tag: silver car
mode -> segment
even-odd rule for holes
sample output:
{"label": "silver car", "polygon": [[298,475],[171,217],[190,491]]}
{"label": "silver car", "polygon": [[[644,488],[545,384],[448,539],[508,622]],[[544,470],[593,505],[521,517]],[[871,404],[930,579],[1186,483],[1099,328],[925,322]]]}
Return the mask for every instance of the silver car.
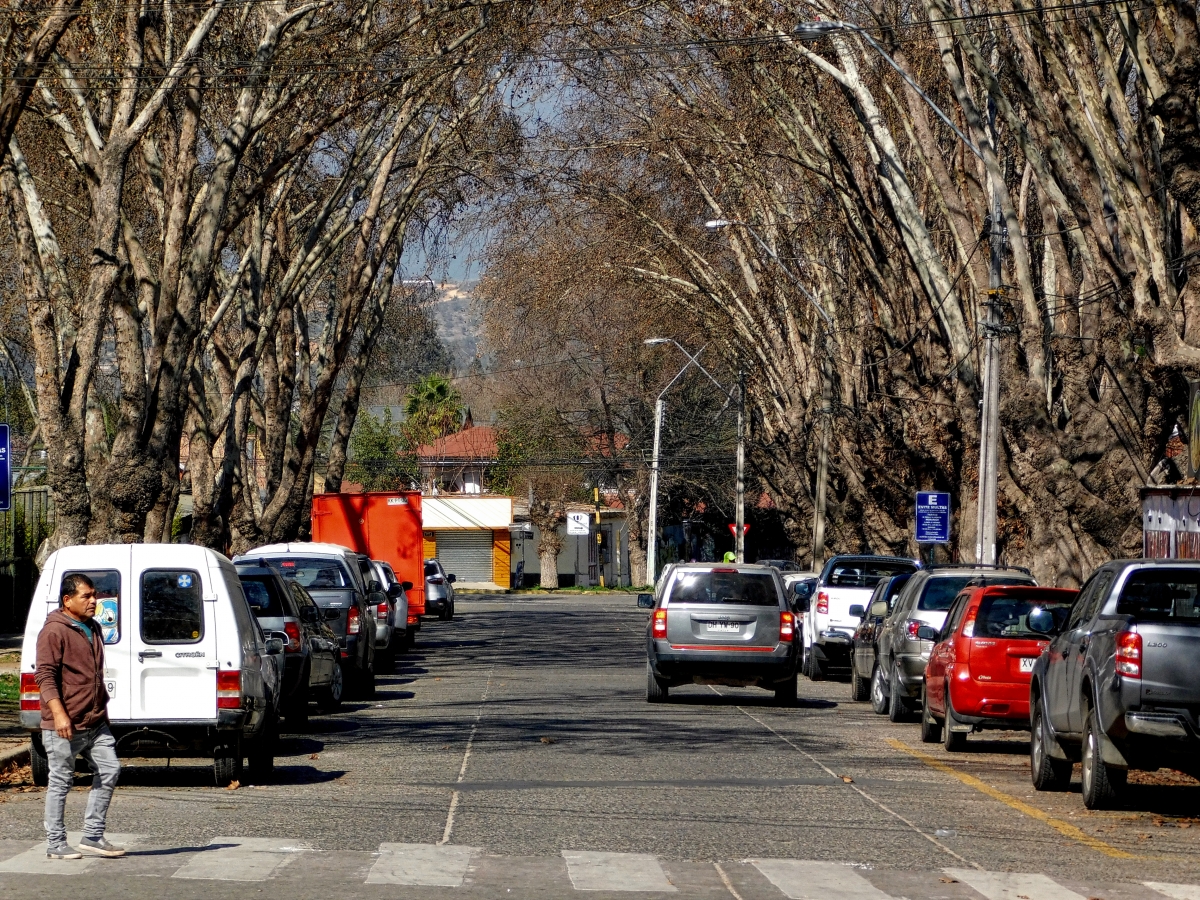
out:
{"label": "silver car", "polygon": [[436,558],[426,560],[424,564],[424,574],[426,585],[426,613],[436,613],[440,619],[449,620],[454,617],[455,593],[453,586],[456,581],[456,575],[446,573],[440,562]]}
{"label": "silver car", "polygon": [[695,683],[761,687],[773,691],[778,705],[795,705],[798,647],[795,616],[778,571],[766,565],[694,564],[673,565],[660,579],[655,594],[640,594],[637,605],[652,610],[647,626],[647,702],[664,702],[672,686]]}
{"label": "silver car", "polygon": [[396,657],[407,644],[408,595],[407,590],[412,587],[411,582],[400,582],[391,566],[386,561],[370,560],[370,564],[374,577],[380,584],[387,599],[386,605],[376,604],[376,648],[384,654],[385,665],[394,663]]}
{"label": "silver car", "polygon": [[960,591],[967,587],[995,585],[1037,585],[1029,570],[1018,567],[990,566],[975,564],[942,564],[919,570],[908,579],[878,633],[876,661],[871,677],[871,702],[882,705],[886,696],[888,716],[894,722],[903,721],[915,708],[914,700],[920,695],[926,664],[935,642],[919,638],[918,631],[924,625],[940,630],[945,621],[947,613]]}

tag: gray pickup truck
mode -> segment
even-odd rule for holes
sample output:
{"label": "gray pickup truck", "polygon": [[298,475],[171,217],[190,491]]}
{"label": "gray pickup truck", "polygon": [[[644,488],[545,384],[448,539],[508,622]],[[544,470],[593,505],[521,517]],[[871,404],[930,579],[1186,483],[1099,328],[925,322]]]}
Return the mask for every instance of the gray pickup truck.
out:
{"label": "gray pickup truck", "polygon": [[1167,766],[1200,776],[1200,680],[1196,674],[1200,656],[1200,560],[1123,560],[1101,566],[1085,584],[1063,628],[1036,663],[1031,677],[1031,774],[1037,790],[1064,790],[1069,787],[1073,761],[1082,762],[1082,794],[1089,810],[1112,806],[1125,784],[1128,769],[1154,770]]}

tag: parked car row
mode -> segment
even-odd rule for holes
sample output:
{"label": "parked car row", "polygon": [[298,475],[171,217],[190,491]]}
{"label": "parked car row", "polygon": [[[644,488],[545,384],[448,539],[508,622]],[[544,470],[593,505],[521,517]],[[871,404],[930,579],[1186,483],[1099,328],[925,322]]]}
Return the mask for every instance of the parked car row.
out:
{"label": "parked car row", "polygon": [[[261,546],[230,560],[217,552],[193,545],[101,545],[65,547],[51,555],[44,566],[27,618],[21,657],[20,722],[31,734],[34,783],[45,785],[49,768],[41,742],[40,695],[35,679],[37,638],[48,613],[58,607],[63,578],[71,574],[87,574],[97,589],[97,619],[103,630],[109,720],[120,755],[212,758],[215,782],[222,786],[243,777],[243,761],[248,759],[251,778],[260,782],[271,778],[281,721],[292,731],[305,728],[313,703],[321,714],[336,711],[345,697],[373,697],[377,672],[391,670],[395,656],[409,646],[421,621],[409,613],[410,582],[398,580],[390,565],[335,544],[292,543]],[[437,611],[444,619],[453,616],[453,577],[436,565],[443,601]]]}

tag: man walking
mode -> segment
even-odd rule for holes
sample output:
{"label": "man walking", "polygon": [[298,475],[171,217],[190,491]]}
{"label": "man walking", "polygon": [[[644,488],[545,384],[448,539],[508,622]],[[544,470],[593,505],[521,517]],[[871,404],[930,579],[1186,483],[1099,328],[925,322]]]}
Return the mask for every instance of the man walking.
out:
{"label": "man walking", "polygon": [[[101,626],[95,621],[96,593],[93,582],[84,574],[70,574],[62,580],[59,609],[49,614],[37,640],[37,662],[35,678],[40,689],[42,740],[48,759],[49,773],[44,822],[47,834],[47,856],[52,859],[80,859],[83,853],[106,857],[122,857],[126,852],[105,840],[106,814],[120,771],[106,710],[108,695],[104,682],[104,649]],[[89,761],[95,773],[86,808],[83,837],[77,852],[67,844],[64,817],[66,797],[74,779],[74,761],[79,754]]]}

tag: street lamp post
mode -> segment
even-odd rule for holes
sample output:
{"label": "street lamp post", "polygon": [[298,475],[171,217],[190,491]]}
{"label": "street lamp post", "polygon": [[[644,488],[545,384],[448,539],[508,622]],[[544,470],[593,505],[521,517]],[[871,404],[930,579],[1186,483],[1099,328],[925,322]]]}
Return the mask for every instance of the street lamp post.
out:
{"label": "street lamp post", "polygon": [[[999,456],[999,353],[998,338],[1000,327],[998,303],[1004,291],[1002,270],[1004,237],[998,187],[995,176],[988,171],[990,234],[990,255],[988,299],[985,305],[983,326],[984,354],[979,462],[976,559],[986,565],[996,563],[997,507]],[[792,32],[800,41],[811,41],[836,33],[852,32],[858,35],[894,69],[974,154],[986,163],[984,154],[867,31],[854,23],[833,20],[802,22]]]}
{"label": "street lamp post", "polygon": [[[831,374],[828,370],[828,344],[824,347],[825,355],[821,365],[821,436],[818,452],[817,475],[814,496],[814,515],[812,531],[812,559],[815,568],[823,558],[827,505],[828,464],[830,439],[831,395]],[[771,247],[749,223],[739,220],[717,219],[705,223],[707,229],[712,231],[735,225],[744,228],[817,310],[826,325],[821,336],[827,341],[833,328],[833,319],[813,295],[782,261]]]}
{"label": "street lamp post", "polygon": [[[669,343],[675,345],[689,360],[659,394],[655,406],[655,426],[652,459],[647,547],[647,573],[652,585],[656,579],[657,521],[657,498],[660,463],[661,431],[665,408],[664,397],[671,387],[694,365],[730,400],[733,394],[717,381],[698,360],[704,347],[693,356],[680,344],[671,338],[651,338],[644,341],[645,345],[656,346]],[[735,526],[737,563],[744,561],[744,386],[740,381],[738,392],[737,461]]]}

